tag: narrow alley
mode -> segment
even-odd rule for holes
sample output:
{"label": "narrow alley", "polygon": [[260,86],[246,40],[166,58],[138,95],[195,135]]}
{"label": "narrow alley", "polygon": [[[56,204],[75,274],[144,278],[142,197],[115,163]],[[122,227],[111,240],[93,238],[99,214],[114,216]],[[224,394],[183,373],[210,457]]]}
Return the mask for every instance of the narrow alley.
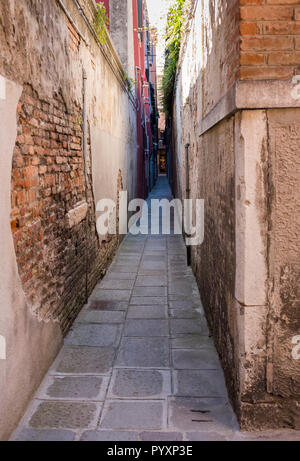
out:
{"label": "narrow alley", "polygon": [[[17,440],[144,440],[192,440],[199,437],[198,431],[211,438],[226,439],[238,427],[228,401],[223,375],[213,343],[210,337],[194,276],[186,263],[186,250],[181,236],[128,236],[122,244],[106,276],[97,286],[66,339],[64,347],[40,387],[15,436]],[[166,177],[160,177],[149,198],[170,198],[171,193]]]}
{"label": "narrow alley", "polygon": [[[22,441],[176,441],[273,440],[294,439],[297,435],[287,431],[264,433],[258,435],[242,434],[229,402],[221,366],[208,329],[195,278],[186,261],[186,249],[182,236],[146,235],[133,236],[129,234],[124,240],[105,277],[96,287],[87,304],[83,309],[66,339],[64,347],[42,383],[12,439]],[[149,198],[173,198],[166,177],[160,177]]]}
{"label": "narrow alley", "polygon": [[0,263],[0,441],[87,441],[132,442],[132,446],[143,446],[142,442],[181,442],[193,448],[197,441],[300,441],[300,289],[300,0],[0,0]]}

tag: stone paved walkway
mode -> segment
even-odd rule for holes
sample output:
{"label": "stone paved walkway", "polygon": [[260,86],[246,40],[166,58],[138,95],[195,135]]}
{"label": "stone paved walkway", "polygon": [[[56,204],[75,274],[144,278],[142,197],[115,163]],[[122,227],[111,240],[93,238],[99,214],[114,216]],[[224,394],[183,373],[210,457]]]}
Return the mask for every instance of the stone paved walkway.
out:
{"label": "stone paved walkway", "polygon": [[[181,236],[135,236],[128,235],[122,244],[106,276],[96,287],[89,301],[74,324],[57,359],[49,371],[12,438],[14,440],[43,440],[126,441],[147,440],[152,441],[277,439],[291,439],[297,435],[293,432],[273,432],[257,435],[241,434],[228,400],[223,375],[215,348],[208,329],[194,276],[187,266],[185,246]],[[150,198],[171,198],[166,178],[160,178]]]}

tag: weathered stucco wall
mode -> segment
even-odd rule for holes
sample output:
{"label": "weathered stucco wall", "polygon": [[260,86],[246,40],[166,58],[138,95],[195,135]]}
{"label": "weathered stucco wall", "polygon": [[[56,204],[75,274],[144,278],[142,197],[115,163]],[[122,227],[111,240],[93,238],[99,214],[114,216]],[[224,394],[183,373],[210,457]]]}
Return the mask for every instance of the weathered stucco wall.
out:
{"label": "weathered stucco wall", "polygon": [[[262,427],[286,427],[299,428],[300,420],[299,414],[300,396],[299,388],[300,364],[296,347],[299,342],[299,241],[297,236],[300,222],[299,215],[299,182],[300,178],[299,157],[299,125],[300,109],[277,109],[264,111],[243,111],[236,126],[236,186],[239,197],[236,204],[237,216],[236,230],[237,254],[236,294],[238,319],[237,326],[238,342],[242,359],[240,363],[240,416],[242,425],[251,429]],[[247,163],[243,168],[240,160],[244,158]]]}
{"label": "weathered stucco wall", "polygon": [[267,112],[270,141],[269,151],[270,161],[270,177],[272,194],[270,198],[270,230],[268,262],[269,280],[269,299],[270,307],[273,306],[269,319],[269,329],[268,384],[269,392],[281,398],[289,398],[298,400],[298,406],[295,410],[295,417],[299,428],[300,420],[300,365],[299,348],[293,351],[300,342],[300,294],[299,290],[300,268],[299,230],[300,226],[300,160],[299,155],[300,133],[300,109],[290,110],[285,111],[271,110]]}
{"label": "weathered stucco wall", "polygon": [[193,197],[197,196],[205,199],[205,238],[203,244],[198,248],[192,248],[193,265],[199,284],[203,300],[209,320],[210,326],[216,340],[217,348],[223,359],[223,364],[226,376],[230,381],[230,389],[232,397],[238,392],[236,383],[239,358],[236,354],[234,338],[234,297],[235,275],[235,213],[234,200],[235,196],[234,177],[234,131],[235,121],[233,117],[221,123],[199,138],[199,159],[198,163],[199,175],[197,179],[193,177]]}
{"label": "weathered stucco wall", "polygon": [[[27,403],[59,349],[65,334],[110,260],[119,242],[119,237],[115,236],[100,243],[96,229],[95,203],[102,198],[111,198],[117,201],[117,191],[123,187],[129,192],[129,199],[135,196],[136,124],[134,102],[124,81],[124,72],[109,38],[100,48],[89,26],[93,23],[94,1],[80,0],[84,15],[80,15],[74,0],[26,1],[21,2],[0,0],[0,58],[1,202],[1,259],[6,269],[2,271],[0,283],[0,335],[6,343],[6,355],[0,353],[0,439],[7,439],[25,409]],[[87,78],[87,185],[84,178],[83,137],[83,70]]]}
{"label": "weathered stucco wall", "polygon": [[32,390],[36,388],[55,356],[62,341],[62,335],[58,323],[39,322],[31,313],[27,304],[19,275],[10,225],[11,197],[11,176],[13,152],[17,133],[17,121],[16,117],[17,105],[22,92],[22,86],[1,77],[0,118],[0,128],[1,150],[0,162],[1,170],[0,193],[0,217],[1,234],[0,245],[0,258],[2,266],[0,278],[0,334],[3,339],[0,360],[0,438],[6,440],[24,410],[24,406],[31,396]]}
{"label": "weathered stucco wall", "polygon": [[[199,123],[215,106],[238,78],[239,66],[239,0],[214,1],[206,0],[198,1],[192,0],[188,23],[186,27],[187,31],[186,38],[183,42],[181,54],[178,67],[180,71],[178,79],[179,83],[176,87],[176,105],[177,119],[183,116],[182,109],[187,115],[191,129],[191,142],[194,142],[193,135],[198,138],[196,131],[199,130]],[[185,174],[182,168],[182,159],[180,155],[175,159],[178,164],[176,182],[179,191],[184,183]],[[176,152],[180,152],[180,145],[188,141],[188,137],[182,142],[179,122],[174,129],[180,132],[174,132],[174,140],[178,143]]]}
{"label": "weathered stucco wall", "polygon": [[120,57],[122,64],[127,75],[131,78],[135,80],[134,56],[133,49],[134,45],[133,40],[133,19],[132,0],[123,0],[121,1],[109,0],[110,24],[110,32],[112,40]]}
{"label": "weathered stucco wall", "polygon": [[[264,5],[260,7],[249,5],[249,14],[253,14],[250,25],[244,19],[239,23],[239,1],[213,2],[192,2],[196,10],[192,9],[181,53],[175,91],[172,129],[174,170],[174,192],[179,197],[185,198],[186,181],[185,144],[189,143],[189,175],[192,198],[205,199],[205,239],[201,246],[192,248],[192,265],[197,278],[207,316],[222,361],[230,397],[244,429],[256,430],[260,428],[283,427],[299,428],[300,393],[299,388],[300,365],[299,348],[300,339],[299,316],[299,225],[299,102],[291,81],[275,82],[263,81],[256,63],[260,82],[239,82],[240,62],[245,59],[245,53],[239,50],[239,28],[241,35],[251,34],[255,21],[259,23],[254,30],[264,32],[269,27],[267,34],[280,35],[288,19],[279,24],[276,15],[282,7]],[[237,66],[229,76],[225,62],[232,59]],[[289,19],[288,26],[297,35],[297,20]],[[273,38],[273,43],[279,45],[281,37]],[[270,14],[275,14],[273,24]],[[225,39],[231,33],[231,41]]]}
{"label": "weathered stucco wall", "polygon": [[[235,345],[235,269],[236,265],[235,246],[235,116],[225,120],[199,137],[201,121],[226,93],[233,77],[235,79],[239,56],[236,38],[228,39],[239,28],[235,13],[238,2],[203,2],[194,2],[196,8],[191,11],[188,32],[184,42],[179,64],[174,102],[173,133],[173,158],[175,162],[175,194],[184,199],[186,186],[185,144],[190,142],[189,153],[189,175],[192,198],[205,199],[205,241],[200,247],[192,247],[193,268],[197,278],[203,301],[222,361],[227,378],[232,399],[239,393],[239,357]],[[223,64],[228,61],[229,48],[232,61],[228,66]],[[219,43],[227,43],[222,48]]]}

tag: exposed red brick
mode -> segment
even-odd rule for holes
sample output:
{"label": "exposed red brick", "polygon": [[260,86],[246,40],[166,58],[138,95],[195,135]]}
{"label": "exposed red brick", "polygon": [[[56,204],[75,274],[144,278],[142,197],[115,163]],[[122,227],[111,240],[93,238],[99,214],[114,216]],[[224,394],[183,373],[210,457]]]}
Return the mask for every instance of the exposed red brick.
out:
{"label": "exposed red brick", "polygon": [[242,6],[240,10],[241,14],[241,19],[249,21],[250,20],[258,21],[271,20],[292,20],[294,13],[294,8],[290,6],[276,6],[264,5],[262,6],[251,5],[247,6]]}
{"label": "exposed red brick", "polygon": [[269,66],[261,67],[246,67],[242,67],[240,72],[241,80],[263,80],[268,79],[273,80],[280,79],[287,80],[292,78],[293,74],[293,67],[273,67]]}
{"label": "exposed red brick", "polygon": [[[118,244],[118,235],[100,249],[97,233],[94,213],[88,211],[89,227],[84,221],[71,230],[65,228],[65,214],[86,198],[82,152],[81,148],[82,138],[82,127],[77,121],[82,119],[82,109],[74,108],[72,114],[68,113],[63,102],[56,99],[48,102],[39,100],[38,96],[29,85],[24,90],[18,108],[18,133],[13,158],[11,185],[11,223],[19,271],[26,295],[32,304],[36,306],[40,316],[46,315],[59,320],[63,331],[67,331],[86,299],[86,277],[88,282],[88,294],[92,290],[111,257]],[[91,184],[89,184],[87,195],[89,210],[93,210],[93,197]],[[86,265],[86,255],[88,251],[89,266]]]}

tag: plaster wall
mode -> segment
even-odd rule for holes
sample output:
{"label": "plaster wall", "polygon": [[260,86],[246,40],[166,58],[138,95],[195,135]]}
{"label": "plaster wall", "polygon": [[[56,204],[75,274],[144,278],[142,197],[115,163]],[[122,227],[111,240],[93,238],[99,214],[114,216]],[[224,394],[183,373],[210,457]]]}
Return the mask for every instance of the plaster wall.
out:
{"label": "plaster wall", "polygon": [[[80,15],[75,2],[71,0],[42,2],[25,0],[21,2],[0,0],[0,137],[1,141],[0,220],[1,227],[0,256],[2,267],[0,284],[0,440],[7,439],[25,410],[26,406],[60,348],[65,334],[109,263],[119,242],[118,235],[101,244],[96,231],[96,202],[102,198],[111,198],[117,201],[117,192],[123,187],[128,190],[130,200],[136,193],[136,118],[134,101],[123,81],[124,70],[109,37],[101,47],[91,30],[96,5],[90,0],[79,0],[84,13]],[[83,134],[83,74],[85,70],[87,80],[87,186],[84,181]],[[37,222],[40,229],[29,238]]]}
{"label": "plaster wall", "polygon": [[[239,23],[239,2],[208,2],[204,1],[193,2],[182,47],[175,87],[172,130],[172,143],[174,166],[173,190],[177,197],[185,198],[186,169],[188,168],[192,198],[205,199],[205,237],[202,245],[192,248],[192,266],[197,278],[207,316],[223,366],[230,397],[243,429],[253,430],[282,427],[299,428],[299,390],[300,362],[297,353],[299,333],[299,258],[299,118],[299,99],[295,98],[296,87],[292,80],[239,82],[239,27],[246,31],[244,22]],[[185,143],[190,143],[188,166],[185,160]],[[268,11],[269,6],[264,6],[260,12]],[[232,40],[228,42],[229,33]]]}

